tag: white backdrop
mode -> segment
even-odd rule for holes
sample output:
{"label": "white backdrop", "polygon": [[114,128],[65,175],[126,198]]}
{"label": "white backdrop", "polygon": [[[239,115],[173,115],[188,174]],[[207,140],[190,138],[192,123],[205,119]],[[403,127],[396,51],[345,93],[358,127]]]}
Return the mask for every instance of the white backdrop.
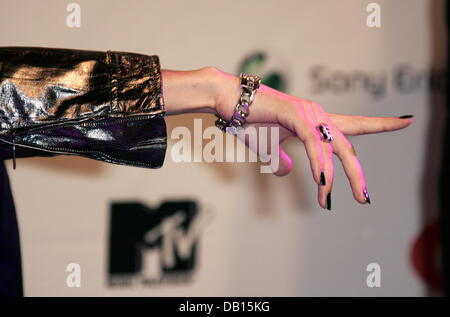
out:
{"label": "white backdrop", "polygon": [[[310,175],[309,164],[302,145],[294,141],[286,148],[295,163],[290,176],[282,178],[260,173],[256,165],[247,163],[174,163],[169,154],[174,141],[170,140],[164,167],[158,171],[112,165],[75,157],[18,159],[16,170],[7,162],[18,214],[22,242],[25,294],[29,296],[135,296],[312,296],[316,295],[419,296],[427,294],[425,284],[415,272],[410,259],[411,248],[424,226],[421,187],[424,172],[427,130],[430,117],[430,94],[424,83],[407,92],[394,85],[399,66],[407,64],[418,72],[430,71],[436,57],[438,65],[445,57],[434,45],[430,0],[377,1],[381,7],[382,28],[369,28],[366,24],[368,1],[354,0],[282,1],[75,1],[81,6],[81,28],[68,28],[66,22],[68,1],[21,1],[0,2],[0,45],[44,46],[99,50],[117,50],[159,55],[162,68],[184,70],[213,65],[224,71],[238,74],[241,60],[256,51],[266,52],[274,68],[278,67],[288,84],[288,93],[317,101],[329,112],[381,116],[415,114],[415,122],[407,130],[386,134],[351,138],[365,172],[372,205],[360,205],[354,200],[340,162],[336,159],[331,212],[323,210],[316,204],[317,188]],[[138,280],[130,286],[109,286],[108,281],[109,213],[111,201],[136,201],[155,207],[165,200],[184,199],[194,199],[209,219],[198,235],[195,270],[189,282],[146,285]],[[66,266],[73,262],[81,265],[81,288],[71,288],[66,285]],[[380,263],[382,287],[368,288],[366,266],[370,263]],[[358,83],[346,85],[346,79],[367,75],[371,84],[381,83],[381,94],[377,97]],[[176,125],[191,125],[196,115],[167,118],[168,136]],[[320,65],[320,83],[310,75]],[[213,117],[203,116],[205,125],[213,123]],[[146,263],[143,270],[152,271],[154,263]],[[434,207],[425,213],[433,215],[438,211]]]}

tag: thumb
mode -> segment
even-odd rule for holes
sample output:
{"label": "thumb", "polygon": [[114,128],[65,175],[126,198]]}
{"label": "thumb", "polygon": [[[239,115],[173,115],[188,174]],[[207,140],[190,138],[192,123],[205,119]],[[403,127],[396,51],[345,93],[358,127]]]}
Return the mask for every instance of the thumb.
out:
{"label": "thumb", "polygon": [[[289,131],[285,129],[278,130],[278,133],[275,133],[276,139],[272,139],[272,134],[269,130],[272,128],[280,129],[277,125],[265,124],[252,124],[247,126],[244,130],[237,134],[238,139],[246,144],[248,148],[259,156],[261,160],[270,166],[270,171],[277,176],[284,176],[289,174],[292,169],[292,161],[291,159],[282,148],[281,143],[291,135]],[[249,142],[249,138],[245,136],[252,135],[248,132],[252,129],[256,129],[252,136],[256,137],[258,142]],[[259,129],[264,128],[264,131]]]}
{"label": "thumb", "polygon": [[279,147],[279,155],[278,164],[271,164],[272,162],[269,163],[271,167],[272,172],[277,176],[284,176],[288,175],[291,171],[293,166],[292,165],[292,161],[291,159],[283,149],[281,145]]}

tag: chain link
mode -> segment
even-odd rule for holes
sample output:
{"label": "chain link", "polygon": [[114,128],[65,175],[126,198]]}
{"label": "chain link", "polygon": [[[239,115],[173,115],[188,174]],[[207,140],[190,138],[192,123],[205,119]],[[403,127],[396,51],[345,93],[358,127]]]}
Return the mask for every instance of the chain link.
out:
{"label": "chain link", "polygon": [[240,85],[242,92],[230,122],[218,116],[218,118],[215,123],[217,127],[221,129],[222,131],[234,134],[242,128],[245,123],[247,118],[249,114],[249,108],[253,101],[256,93],[259,87],[261,82],[261,78],[257,76],[253,76],[243,73],[240,74],[241,81]]}

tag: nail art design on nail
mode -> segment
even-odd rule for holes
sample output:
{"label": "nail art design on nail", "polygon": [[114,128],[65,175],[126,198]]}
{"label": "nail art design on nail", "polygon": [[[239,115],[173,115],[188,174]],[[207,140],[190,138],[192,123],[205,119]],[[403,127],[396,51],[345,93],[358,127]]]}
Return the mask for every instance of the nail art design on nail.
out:
{"label": "nail art design on nail", "polygon": [[414,117],[413,115],[402,115],[404,116],[400,116],[397,118],[404,119],[408,119]]}
{"label": "nail art design on nail", "polygon": [[326,200],[326,208],[329,210],[331,210],[331,193],[328,193]]}
{"label": "nail art design on nail", "polygon": [[325,179],[324,172],[321,172],[320,177],[320,183],[322,186],[326,185],[326,181]]}
{"label": "nail art design on nail", "polygon": [[365,199],[368,204],[371,204],[371,201],[368,193],[366,189],[364,190],[363,191],[363,192]]}

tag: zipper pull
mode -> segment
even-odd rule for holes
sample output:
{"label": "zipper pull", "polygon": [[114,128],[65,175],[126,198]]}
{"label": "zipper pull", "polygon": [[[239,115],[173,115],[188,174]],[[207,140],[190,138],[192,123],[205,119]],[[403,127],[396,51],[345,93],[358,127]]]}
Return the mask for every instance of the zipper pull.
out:
{"label": "zipper pull", "polygon": [[16,167],[16,160],[15,145],[15,136],[13,132],[13,141],[12,145],[13,155],[13,168],[15,171]]}

